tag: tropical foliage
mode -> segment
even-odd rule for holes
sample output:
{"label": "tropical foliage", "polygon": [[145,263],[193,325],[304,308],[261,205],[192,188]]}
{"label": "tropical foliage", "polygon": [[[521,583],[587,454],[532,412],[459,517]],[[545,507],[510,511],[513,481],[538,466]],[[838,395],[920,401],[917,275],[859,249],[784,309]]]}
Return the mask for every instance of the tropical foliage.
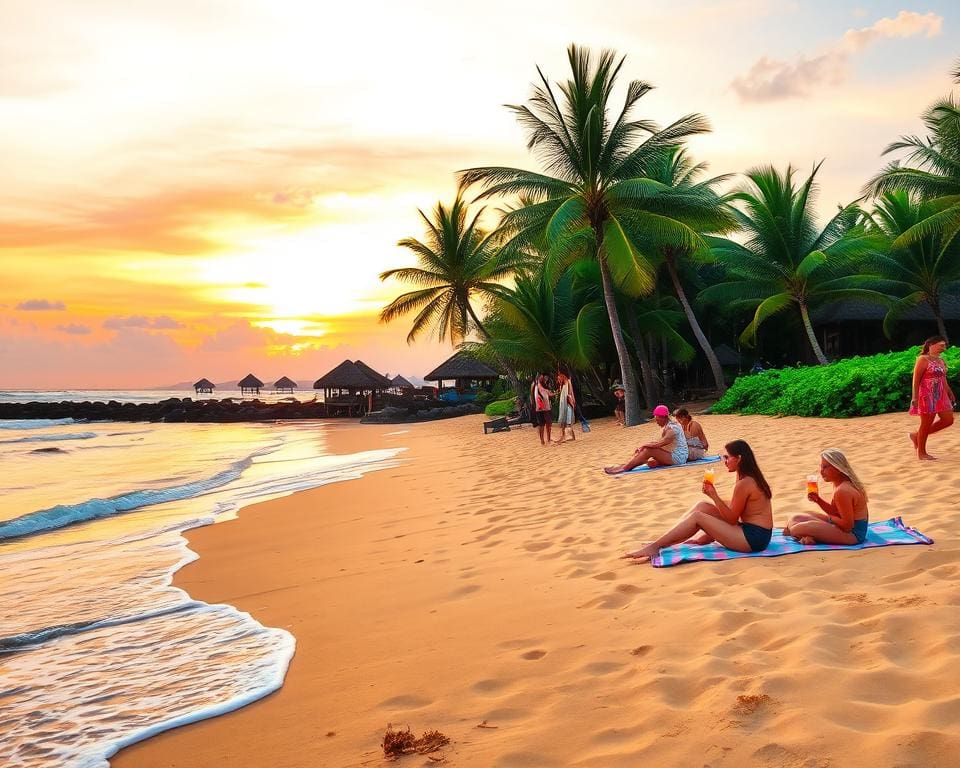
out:
{"label": "tropical foliage", "polygon": [[817,226],[812,207],[818,163],[804,184],[796,185],[793,180],[794,170],[789,166],[783,174],[771,167],[755,169],[747,172],[750,185],[729,196],[740,225],[747,238],[745,244],[718,238],[713,240],[712,253],[726,268],[729,280],[706,288],[701,295],[705,301],[756,306],[753,318],[739,337],[743,343],[752,344],[762,323],[777,313],[793,307],[798,311],[812,351],[821,365],[828,362],[816,338],[809,314],[811,308],[824,303],[855,299],[887,303],[888,296],[865,286],[872,282],[871,277],[858,273],[859,263],[877,248],[880,240],[854,225],[860,216],[860,209],[854,204],[843,207],[822,229]]}
{"label": "tropical foliage", "polygon": [[[621,381],[627,389],[627,424],[639,422],[639,405],[680,398],[679,389],[706,375],[719,394],[727,387],[717,351],[721,342],[747,356],[775,346],[787,362],[819,362],[816,368],[769,372],[739,379],[718,404],[720,409],[828,415],[882,412],[899,405],[905,356],[891,355],[830,364],[814,329],[816,312],[834,303],[867,302],[886,307],[883,329],[894,346],[901,321],[916,307],[931,308],[930,331],[947,335],[943,308],[960,296],[960,107],[951,96],[940,100],[923,114],[927,137],[902,137],[885,151],[907,153],[884,168],[866,185],[869,198],[842,205],[824,221],[818,220],[815,203],[820,162],[804,178],[792,167],[760,166],[740,176],[707,177],[705,164],[694,160],[685,142],[710,128],[705,117],[693,112],[664,127],[634,113],[653,86],[639,79],[624,83],[621,102],[614,93],[624,73],[625,59],[607,50],[597,55],[575,45],[568,48],[569,78],[554,83],[541,70],[527,102],[508,107],[524,129],[537,169],[479,166],[458,172],[459,192],[451,207],[439,203],[430,217],[420,211],[426,235],[399,241],[417,263],[382,273],[415,286],[382,309],[382,321],[412,315],[408,342],[433,333],[510,373],[516,392],[526,394],[513,375],[563,369],[576,373],[579,387],[610,403],[611,383]],[[497,207],[468,209],[467,196]],[[680,384],[688,364],[699,372]]]}
{"label": "tropical foliage", "polygon": [[[919,348],[904,351],[844,359],[828,365],[770,370],[739,378],[712,408],[712,412],[772,415],[794,415],[816,417],[839,417],[862,416],[905,410],[909,405],[913,367]],[[951,368],[960,365],[960,350],[950,348],[944,356]]]}
{"label": "tropical foliage", "polygon": [[613,90],[625,60],[606,50],[595,59],[588,50],[573,45],[567,50],[572,77],[555,88],[542,73],[528,104],[510,107],[528,134],[528,146],[541,162],[543,173],[508,167],[479,167],[460,172],[461,182],[481,188],[480,198],[523,195],[528,202],[506,213],[500,225],[505,256],[535,248],[542,249],[548,274],[556,277],[580,259],[594,259],[599,263],[604,302],[626,392],[626,423],[639,422],[638,401],[633,368],[617,305],[617,292],[638,297],[654,291],[659,247],[672,243],[691,250],[703,246],[701,234],[678,214],[697,204],[690,197],[648,177],[648,167],[668,148],[690,136],[709,130],[705,117],[692,113],[661,129],[650,120],[633,118],[634,107],[653,87],[641,80],[628,83],[623,105],[615,115],[611,111]]}
{"label": "tropical foliage", "polygon": [[925,304],[931,308],[940,335],[948,338],[942,310],[942,303],[946,297],[957,294],[960,287],[960,238],[948,239],[942,231],[934,230],[919,238],[909,237],[904,241],[904,235],[915,230],[917,225],[930,219],[939,207],[936,203],[920,201],[904,190],[885,192],[876,202],[868,225],[889,239],[887,247],[874,254],[870,271],[889,281],[890,289],[901,297],[890,308],[884,320],[884,330],[888,337],[892,335],[896,322],[910,309]]}
{"label": "tropical foliage", "polygon": [[518,260],[498,255],[492,241],[486,237],[478,225],[482,209],[470,217],[462,197],[458,195],[450,207],[438,203],[431,218],[418,210],[426,228],[424,241],[409,237],[399,241],[398,245],[411,251],[417,256],[418,266],[387,270],[380,275],[380,280],[395,279],[422,287],[400,295],[380,312],[380,322],[388,322],[399,316],[417,312],[406,340],[411,343],[424,333],[435,332],[439,339],[458,343],[464,340],[472,328],[487,337],[486,331],[472,304],[473,299],[491,299],[500,288],[500,281],[510,276],[519,266]]}

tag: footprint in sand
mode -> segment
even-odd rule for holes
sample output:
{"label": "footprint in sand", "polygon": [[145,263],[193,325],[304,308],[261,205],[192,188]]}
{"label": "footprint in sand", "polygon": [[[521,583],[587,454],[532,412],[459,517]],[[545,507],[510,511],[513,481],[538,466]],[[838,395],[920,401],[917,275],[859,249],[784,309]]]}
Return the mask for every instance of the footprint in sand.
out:
{"label": "footprint in sand", "polygon": [[594,579],[602,581],[609,581],[617,579],[617,574],[612,571],[606,571],[593,576]]}
{"label": "footprint in sand", "polygon": [[500,691],[509,684],[507,681],[496,679],[484,679],[473,684],[472,688],[475,692],[483,694],[492,694]]}
{"label": "footprint in sand", "polygon": [[553,546],[553,542],[547,541],[542,541],[538,542],[530,542],[524,545],[524,549],[529,552],[538,552],[549,548]]}
{"label": "footprint in sand", "polygon": [[541,650],[532,650],[521,654],[521,658],[528,660],[538,660],[544,657],[548,652]]}
{"label": "footprint in sand", "polygon": [[406,710],[419,709],[430,705],[434,702],[429,699],[411,694],[402,694],[386,700],[380,703],[378,707],[382,709],[393,710]]}

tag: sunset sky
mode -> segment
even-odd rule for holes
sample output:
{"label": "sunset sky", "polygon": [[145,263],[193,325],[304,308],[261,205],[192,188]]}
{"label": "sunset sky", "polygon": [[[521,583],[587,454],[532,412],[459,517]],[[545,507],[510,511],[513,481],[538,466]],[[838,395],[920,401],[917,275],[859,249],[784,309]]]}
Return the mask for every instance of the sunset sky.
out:
{"label": "sunset sky", "polygon": [[0,0],[0,260],[0,388],[147,387],[202,377],[224,382],[252,371],[265,380],[317,377],[347,357],[362,358],[380,371],[420,376],[452,352],[433,340],[406,345],[407,321],[380,326],[376,313],[405,286],[378,281],[380,271],[413,262],[396,240],[423,233],[416,211],[454,196],[454,171],[474,165],[536,165],[526,152],[523,134],[502,104],[524,101],[539,64],[554,80],[567,76],[565,48],[571,42],[627,54],[623,80],[644,79],[658,87],[641,101],[640,113],[665,123],[694,110],[709,116],[715,132],[695,140],[691,149],[717,173],[738,172],[763,162],[808,168],[823,157],[821,211],[858,197],[864,181],[882,165],[881,150],[901,134],[919,132],[921,110],[951,89],[950,70],[960,50],[960,10],[952,3],[743,0],[656,2],[319,2],[82,0]]}

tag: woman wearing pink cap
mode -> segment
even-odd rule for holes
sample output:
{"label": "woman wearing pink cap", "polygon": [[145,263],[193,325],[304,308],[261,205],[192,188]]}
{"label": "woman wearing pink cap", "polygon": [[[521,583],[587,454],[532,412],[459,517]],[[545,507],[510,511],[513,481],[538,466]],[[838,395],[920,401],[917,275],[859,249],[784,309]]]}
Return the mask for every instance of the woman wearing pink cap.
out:
{"label": "woman wearing pink cap", "polygon": [[662,428],[660,440],[642,445],[637,448],[632,458],[626,464],[606,467],[604,471],[609,474],[618,474],[629,471],[645,463],[652,468],[661,465],[684,464],[688,458],[688,449],[682,425],[671,419],[669,409],[664,405],[658,405],[653,410],[654,421]]}

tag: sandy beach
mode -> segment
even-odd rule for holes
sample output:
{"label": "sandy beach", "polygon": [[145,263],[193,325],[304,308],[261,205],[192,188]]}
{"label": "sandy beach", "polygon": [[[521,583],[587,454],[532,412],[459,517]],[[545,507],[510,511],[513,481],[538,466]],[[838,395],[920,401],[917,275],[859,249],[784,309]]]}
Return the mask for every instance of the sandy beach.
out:
{"label": "sandy beach", "polygon": [[[122,751],[110,763],[121,768],[212,766],[344,767],[384,765],[380,744],[386,724],[444,732],[452,743],[431,757],[405,756],[400,764],[515,767],[585,766],[901,766],[956,766],[960,715],[960,590],[958,428],[933,436],[929,449],[942,460],[921,464],[912,459],[907,434],[916,420],[899,414],[844,421],[708,415],[700,419],[715,450],[730,438],[748,438],[774,491],[775,522],[808,508],[803,481],[827,446],[844,450],[870,491],[873,521],[899,515],[936,541],[933,546],[913,546],[654,568],[618,559],[624,551],[656,536],[700,497],[700,467],[611,479],[599,470],[655,435],[654,424],[623,430],[604,418],[574,443],[541,448],[532,427],[483,436],[480,416],[405,427],[334,426],[328,442],[333,453],[405,445],[401,466],[244,509],[237,520],[188,533],[200,559],[179,571],[175,582],[199,600],[229,603],[295,635],[298,649],[280,692],[232,714],[174,730]],[[724,475],[716,484],[728,499],[733,479]]]}

